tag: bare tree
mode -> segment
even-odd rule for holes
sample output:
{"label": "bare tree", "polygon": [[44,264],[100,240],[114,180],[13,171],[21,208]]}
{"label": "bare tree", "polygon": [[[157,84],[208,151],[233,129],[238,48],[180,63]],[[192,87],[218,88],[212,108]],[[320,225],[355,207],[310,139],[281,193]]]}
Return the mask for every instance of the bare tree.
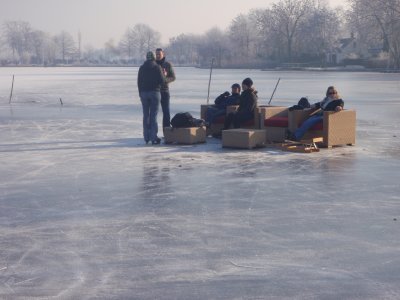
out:
{"label": "bare tree", "polygon": [[229,35],[231,47],[229,52],[233,57],[235,63],[242,64],[248,64],[249,62],[254,56],[256,49],[255,47],[257,34],[256,22],[248,15],[239,14],[231,23],[229,30]]}
{"label": "bare tree", "polygon": [[306,17],[306,15],[314,5],[313,0],[281,0],[277,3],[272,5],[271,14],[270,12],[272,30],[278,33],[284,38],[284,43],[286,47],[286,53],[289,61],[291,61],[293,53],[292,54],[293,45],[301,23]]}
{"label": "bare tree", "polygon": [[161,36],[160,33],[154,30],[145,24],[137,24],[132,28],[128,28],[123,37],[119,43],[119,48],[122,53],[128,56],[128,60],[131,61],[133,57],[139,60],[144,58],[145,52],[153,50],[160,45],[160,40]]}
{"label": "bare tree", "polygon": [[81,50],[82,40],[82,36],[80,31],[78,31],[78,48],[77,50],[78,62],[80,65],[82,52]]}
{"label": "bare tree", "polygon": [[76,48],[75,43],[72,37],[68,32],[64,31],[63,30],[60,34],[55,37],[55,42],[57,45],[60,52],[62,61],[65,65],[67,59],[72,59],[76,52]]}
{"label": "bare tree", "polygon": [[227,35],[218,28],[214,27],[206,32],[203,38],[201,38],[200,43],[198,47],[199,56],[201,57],[201,61],[206,64],[213,58],[215,58],[216,63],[214,64],[218,67],[222,67],[225,61],[226,61],[225,57],[229,51],[229,41]]}
{"label": "bare tree", "polygon": [[197,65],[199,62],[198,48],[200,37],[192,34],[190,35],[181,34],[181,35],[170,39],[168,47],[166,49],[170,55],[171,60],[177,63],[183,65],[181,64]]}
{"label": "bare tree", "polygon": [[43,64],[45,63],[45,59],[47,59],[46,52],[46,48],[47,42],[49,39],[49,35],[42,31],[37,30],[32,32],[33,57],[32,58],[33,62],[37,64]]}
{"label": "bare tree", "polygon": [[145,52],[156,49],[160,44],[160,40],[161,36],[160,33],[154,30],[145,24],[138,24],[133,27],[132,31],[132,35],[136,52],[140,57],[144,57]]}
{"label": "bare tree", "polygon": [[135,51],[135,47],[134,45],[135,41],[134,39],[132,30],[129,28],[128,28],[120,41],[118,46],[120,53],[126,56],[128,60],[128,62],[131,61],[134,55]]}
{"label": "bare tree", "polygon": [[400,0],[378,0],[374,1],[362,0],[349,0],[350,4],[350,9],[348,13],[349,26],[358,33],[359,37],[366,42],[369,47],[376,48],[377,44],[381,44],[383,51],[390,53],[391,59],[395,67],[400,67],[398,62],[400,54],[398,48],[398,44],[400,43],[398,34],[400,18]]}
{"label": "bare tree", "polygon": [[312,9],[312,10],[308,16],[299,28],[297,43],[299,53],[309,60],[318,59],[323,63],[325,62],[325,53],[329,51],[335,47],[335,43],[339,39],[342,28],[341,24],[343,24],[342,18],[340,15],[341,11],[331,9],[326,6],[320,6]]}
{"label": "bare tree", "polygon": [[12,52],[13,60],[15,63],[20,62],[26,62],[27,56],[31,49],[32,44],[31,39],[32,30],[30,25],[28,22],[14,21],[8,21],[3,24],[3,28],[4,34],[6,41]]}

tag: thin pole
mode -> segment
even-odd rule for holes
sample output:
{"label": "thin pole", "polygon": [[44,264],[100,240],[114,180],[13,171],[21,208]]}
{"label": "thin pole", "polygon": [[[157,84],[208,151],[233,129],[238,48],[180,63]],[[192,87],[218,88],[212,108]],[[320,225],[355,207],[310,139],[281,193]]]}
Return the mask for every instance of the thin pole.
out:
{"label": "thin pole", "polygon": [[63,102],[61,98],[59,98],[61,106],[63,106]]}
{"label": "thin pole", "polygon": [[11,103],[13,91],[14,81],[14,76],[13,74],[12,82],[11,93],[10,91],[9,105]]}
{"label": "thin pole", "polygon": [[210,87],[211,81],[212,72],[213,68],[214,58],[212,58],[210,70],[210,74],[209,78],[208,89],[207,104],[208,106],[209,102]]}
{"label": "thin pole", "polygon": [[272,94],[268,103],[268,105],[271,103],[272,99],[277,88],[280,81],[280,78],[279,78],[274,89]]}

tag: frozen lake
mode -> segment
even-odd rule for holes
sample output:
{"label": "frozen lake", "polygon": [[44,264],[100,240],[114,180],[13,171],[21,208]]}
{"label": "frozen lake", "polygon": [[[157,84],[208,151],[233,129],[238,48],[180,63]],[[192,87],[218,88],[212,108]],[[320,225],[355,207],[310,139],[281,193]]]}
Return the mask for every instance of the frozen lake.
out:
{"label": "frozen lake", "polygon": [[[259,93],[259,104],[267,104],[279,76],[281,80],[272,104],[292,106],[304,95],[314,102],[321,100],[328,85],[335,85],[345,101],[345,107],[357,110],[357,146],[326,149],[314,154],[296,154],[265,148],[252,151],[222,149],[219,140],[209,138],[206,144],[191,146],[145,146],[142,137],[141,108],[136,85],[137,68],[0,68],[0,299],[316,299],[400,299],[400,153],[400,74],[328,72],[265,72],[257,70],[214,70],[209,102],[233,84],[251,76]],[[177,81],[171,84],[171,112],[188,111],[198,118],[201,104],[206,104],[209,70],[176,67]],[[9,106],[12,74],[15,74],[14,96]]]}

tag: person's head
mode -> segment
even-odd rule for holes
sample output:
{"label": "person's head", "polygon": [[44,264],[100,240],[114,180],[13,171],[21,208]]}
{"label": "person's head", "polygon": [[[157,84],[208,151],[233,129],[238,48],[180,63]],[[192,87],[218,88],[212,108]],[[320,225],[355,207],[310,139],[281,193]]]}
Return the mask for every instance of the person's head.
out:
{"label": "person's head", "polygon": [[164,52],[162,48],[157,48],[156,51],[156,60],[158,61],[163,59],[164,57]]}
{"label": "person's head", "polygon": [[336,88],[333,86],[329,86],[326,92],[326,96],[334,99],[338,99],[340,98]]}
{"label": "person's head", "polygon": [[240,94],[241,88],[239,84],[238,83],[234,83],[231,87],[232,91],[232,94]]}
{"label": "person's head", "polygon": [[151,61],[155,60],[155,56],[153,52],[152,51],[148,51],[146,55],[146,60],[151,60]]}
{"label": "person's head", "polygon": [[246,90],[252,87],[253,83],[254,82],[250,79],[252,78],[245,78],[242,82],[242,89],[245,90]]}

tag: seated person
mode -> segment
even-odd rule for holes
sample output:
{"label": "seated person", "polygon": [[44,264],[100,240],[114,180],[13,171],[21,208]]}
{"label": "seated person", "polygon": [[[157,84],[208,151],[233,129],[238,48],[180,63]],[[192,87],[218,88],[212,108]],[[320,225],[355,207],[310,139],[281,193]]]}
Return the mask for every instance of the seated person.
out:
{"label": "seated person", "polygon": [[237,111],[228,114],[225,120],[224,126],[224,130],[229,129],[232,124],[234,128],[240,128],[242,124],[254,118],[254,111],[257,106],[257,91],[253,87],[253,81],[249,78],[245,78],[242,83],[242,92],[239,99],[239,106]]}
{"label": "seated person", "polygon": [[289,133],[288,139],[298,141],[303,137],[307,130],[308,130],[316,124],[323,121],[323,111],[335,111],[337,112],[342,110],[344,105],[344,101],[340,97],[335,87],[333,86],[329,86],[326,93],[326,97],[323,100],[312,105],[311,106],[312,109],[316,109],[316,112],[312,113],[310,117],[302,123],[300,127],[296,129],[295,133]]}
{"label": "seated person", "polygon": [[234,83],[231,87],[231,94],[227,91],[217,97],[214,102],[216,104],[212,106],[207,108],[206,115],[206,123],[208,126],[212,124],[217,117],[225,115],[227,106],[232,105],[238,105],[239,103],[240,91],[241,87],[238,83]]}

